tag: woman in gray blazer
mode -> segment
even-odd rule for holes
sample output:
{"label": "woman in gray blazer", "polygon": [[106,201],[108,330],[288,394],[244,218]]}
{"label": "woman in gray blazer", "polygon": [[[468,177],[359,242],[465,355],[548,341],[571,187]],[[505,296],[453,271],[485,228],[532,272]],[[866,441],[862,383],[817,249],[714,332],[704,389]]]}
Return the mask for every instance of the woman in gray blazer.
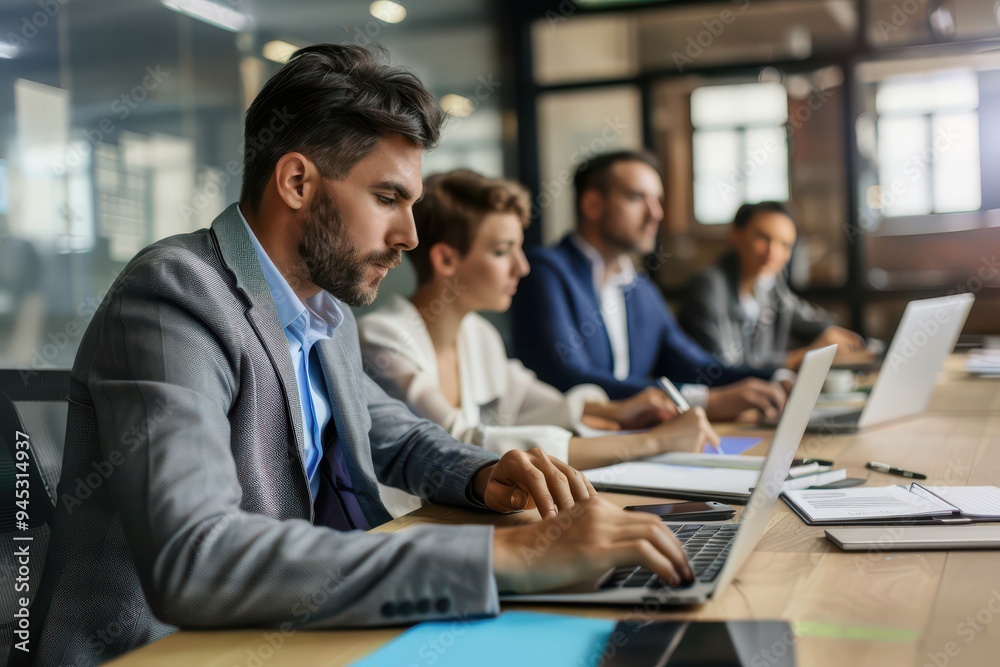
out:
{"label": "woman in gray blazer", "polygon": [[721,257],[715,266],[696,276],[689,282],[679,317],[680,324],[697,342],[727,365],[743,364],[757,367],[797,369],[808,350],[837,342],[843,351],[860,349],[865,344],[858,334],[834,325],[829,314],[801,299],[791,291],[785,278],[785,272],[797,234],[795,222],[786,205],[779,202],[766,201],[755,204],[745,204],[737,211],[730,234],[733,250]]}

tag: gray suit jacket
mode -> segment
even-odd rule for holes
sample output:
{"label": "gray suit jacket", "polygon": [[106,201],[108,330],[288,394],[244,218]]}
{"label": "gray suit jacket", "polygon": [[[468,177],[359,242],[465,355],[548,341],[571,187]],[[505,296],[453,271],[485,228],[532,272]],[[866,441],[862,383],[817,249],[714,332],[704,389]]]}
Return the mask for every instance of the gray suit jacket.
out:
{"label": "gray suit jacket", "polygon": [[[165,239],[141,251],[122,272],[86,331],[75,362],[58,508],[42,583],[31,612],[35,627],[43,626],[32,647],[37,664],[93,664],[165,636],[177,626],[189,628],[269,627],[288,634],[296,629],[387,624],[498,612],[490,526],[424,526],[393,534],[345,533],[313,524],[313,509],[303,465],[301,411],[287,341],[254,249],[233,204],[216,219],[210,229]],[[416,417],[363,374],[355,320],[345,307],[346,320],[318,350],[331,400],[336,436],[364,512],[373,527],[389,518],[378,496],[377,480],[436,502],[469,505],[468,486],[474,473],[497,457],[457,441],[433,423]]]}
{"label": "gray suit jacket", "polygon": [[769,303],[762,304],[760,317],[756,322],[749,320],[739,301],[739,263],[736,255],[731,253],[721,256],[717,265],[690,279],[678,318],[681,326],[703,347],[727,365],[744,365],[771,370],[783,366],[787,351],[793,342],[803,345],[811,342],[833,321],[826,312],[807,303],[792,292],[782,275],[778,276],[774,287],[768,295]]}

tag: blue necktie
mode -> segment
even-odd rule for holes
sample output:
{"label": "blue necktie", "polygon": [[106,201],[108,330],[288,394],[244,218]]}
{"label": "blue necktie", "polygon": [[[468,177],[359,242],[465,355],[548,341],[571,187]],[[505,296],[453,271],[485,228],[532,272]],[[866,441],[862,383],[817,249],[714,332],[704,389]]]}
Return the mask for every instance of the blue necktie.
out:
{"label": "blue necktie", "polygon": [[333,452],[332,448],[324,455],[319,467],[320,483],[314,507],[315,513],[315,525],[322,525],[342,531],[354,530],[358,528],[352,520],[345,504],[343,494],[354,493],[353,489],[344,484],[339,480],[333,467]]}

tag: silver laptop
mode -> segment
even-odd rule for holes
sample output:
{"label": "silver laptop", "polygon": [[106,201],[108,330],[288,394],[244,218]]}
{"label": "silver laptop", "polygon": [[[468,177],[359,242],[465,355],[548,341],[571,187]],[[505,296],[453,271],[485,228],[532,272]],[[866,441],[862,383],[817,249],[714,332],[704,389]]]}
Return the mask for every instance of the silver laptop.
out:
{"label": "silver laptop", "polygon": [[836,432],[849,432],[923,412],[929,403],[937,376],[947,356],[954,348],[974,301],[973,294],[960,294],[936,298],[912,301],[908,304],[885,357],[870,395],[861,409],[854,407],[820,407],[815,410],[808,426],[809,431]]}
{"label": "silver laptop", "polygon": [[764,532],[817,399],[835,355],[836,345],[806,353],[799,375],[777,428],[758,482],[751,495],[739,523],[710,525],[685,523],[670,526],[681,543],[695,574],[696,582],[685,587],[672,588],[647,569],[633,566],[610,570],[596,581],[539,594],[500,595],[503,600],[526,602],[627,605],[651,601],[665,605],[686,605],[702,603],[721,593],[733,579]]}

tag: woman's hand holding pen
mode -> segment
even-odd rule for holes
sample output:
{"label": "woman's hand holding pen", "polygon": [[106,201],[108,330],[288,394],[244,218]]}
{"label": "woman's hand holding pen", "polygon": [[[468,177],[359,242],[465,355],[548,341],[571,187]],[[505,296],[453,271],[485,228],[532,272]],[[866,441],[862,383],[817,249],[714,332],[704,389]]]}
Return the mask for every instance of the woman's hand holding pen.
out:
{"label": "woman's hand holding pen", "polygon": [[675,418],[679,412],[677,406],[659,389],[655,387],[650,387],[627,399],[609,402],[607,406],[611,414],[607,416],[613,420],[626,430],[637,430],[647,428]]}
{"label": "woman's hand holding pen", "polygon": [[662,423],[643,434],[650,439],[656,454],[675,451],[688,452],[703,452],[709,445],[716,450],[721,444],[720,438],[711,426],[704,410],[699,407],[694,407],[669,421]]}

